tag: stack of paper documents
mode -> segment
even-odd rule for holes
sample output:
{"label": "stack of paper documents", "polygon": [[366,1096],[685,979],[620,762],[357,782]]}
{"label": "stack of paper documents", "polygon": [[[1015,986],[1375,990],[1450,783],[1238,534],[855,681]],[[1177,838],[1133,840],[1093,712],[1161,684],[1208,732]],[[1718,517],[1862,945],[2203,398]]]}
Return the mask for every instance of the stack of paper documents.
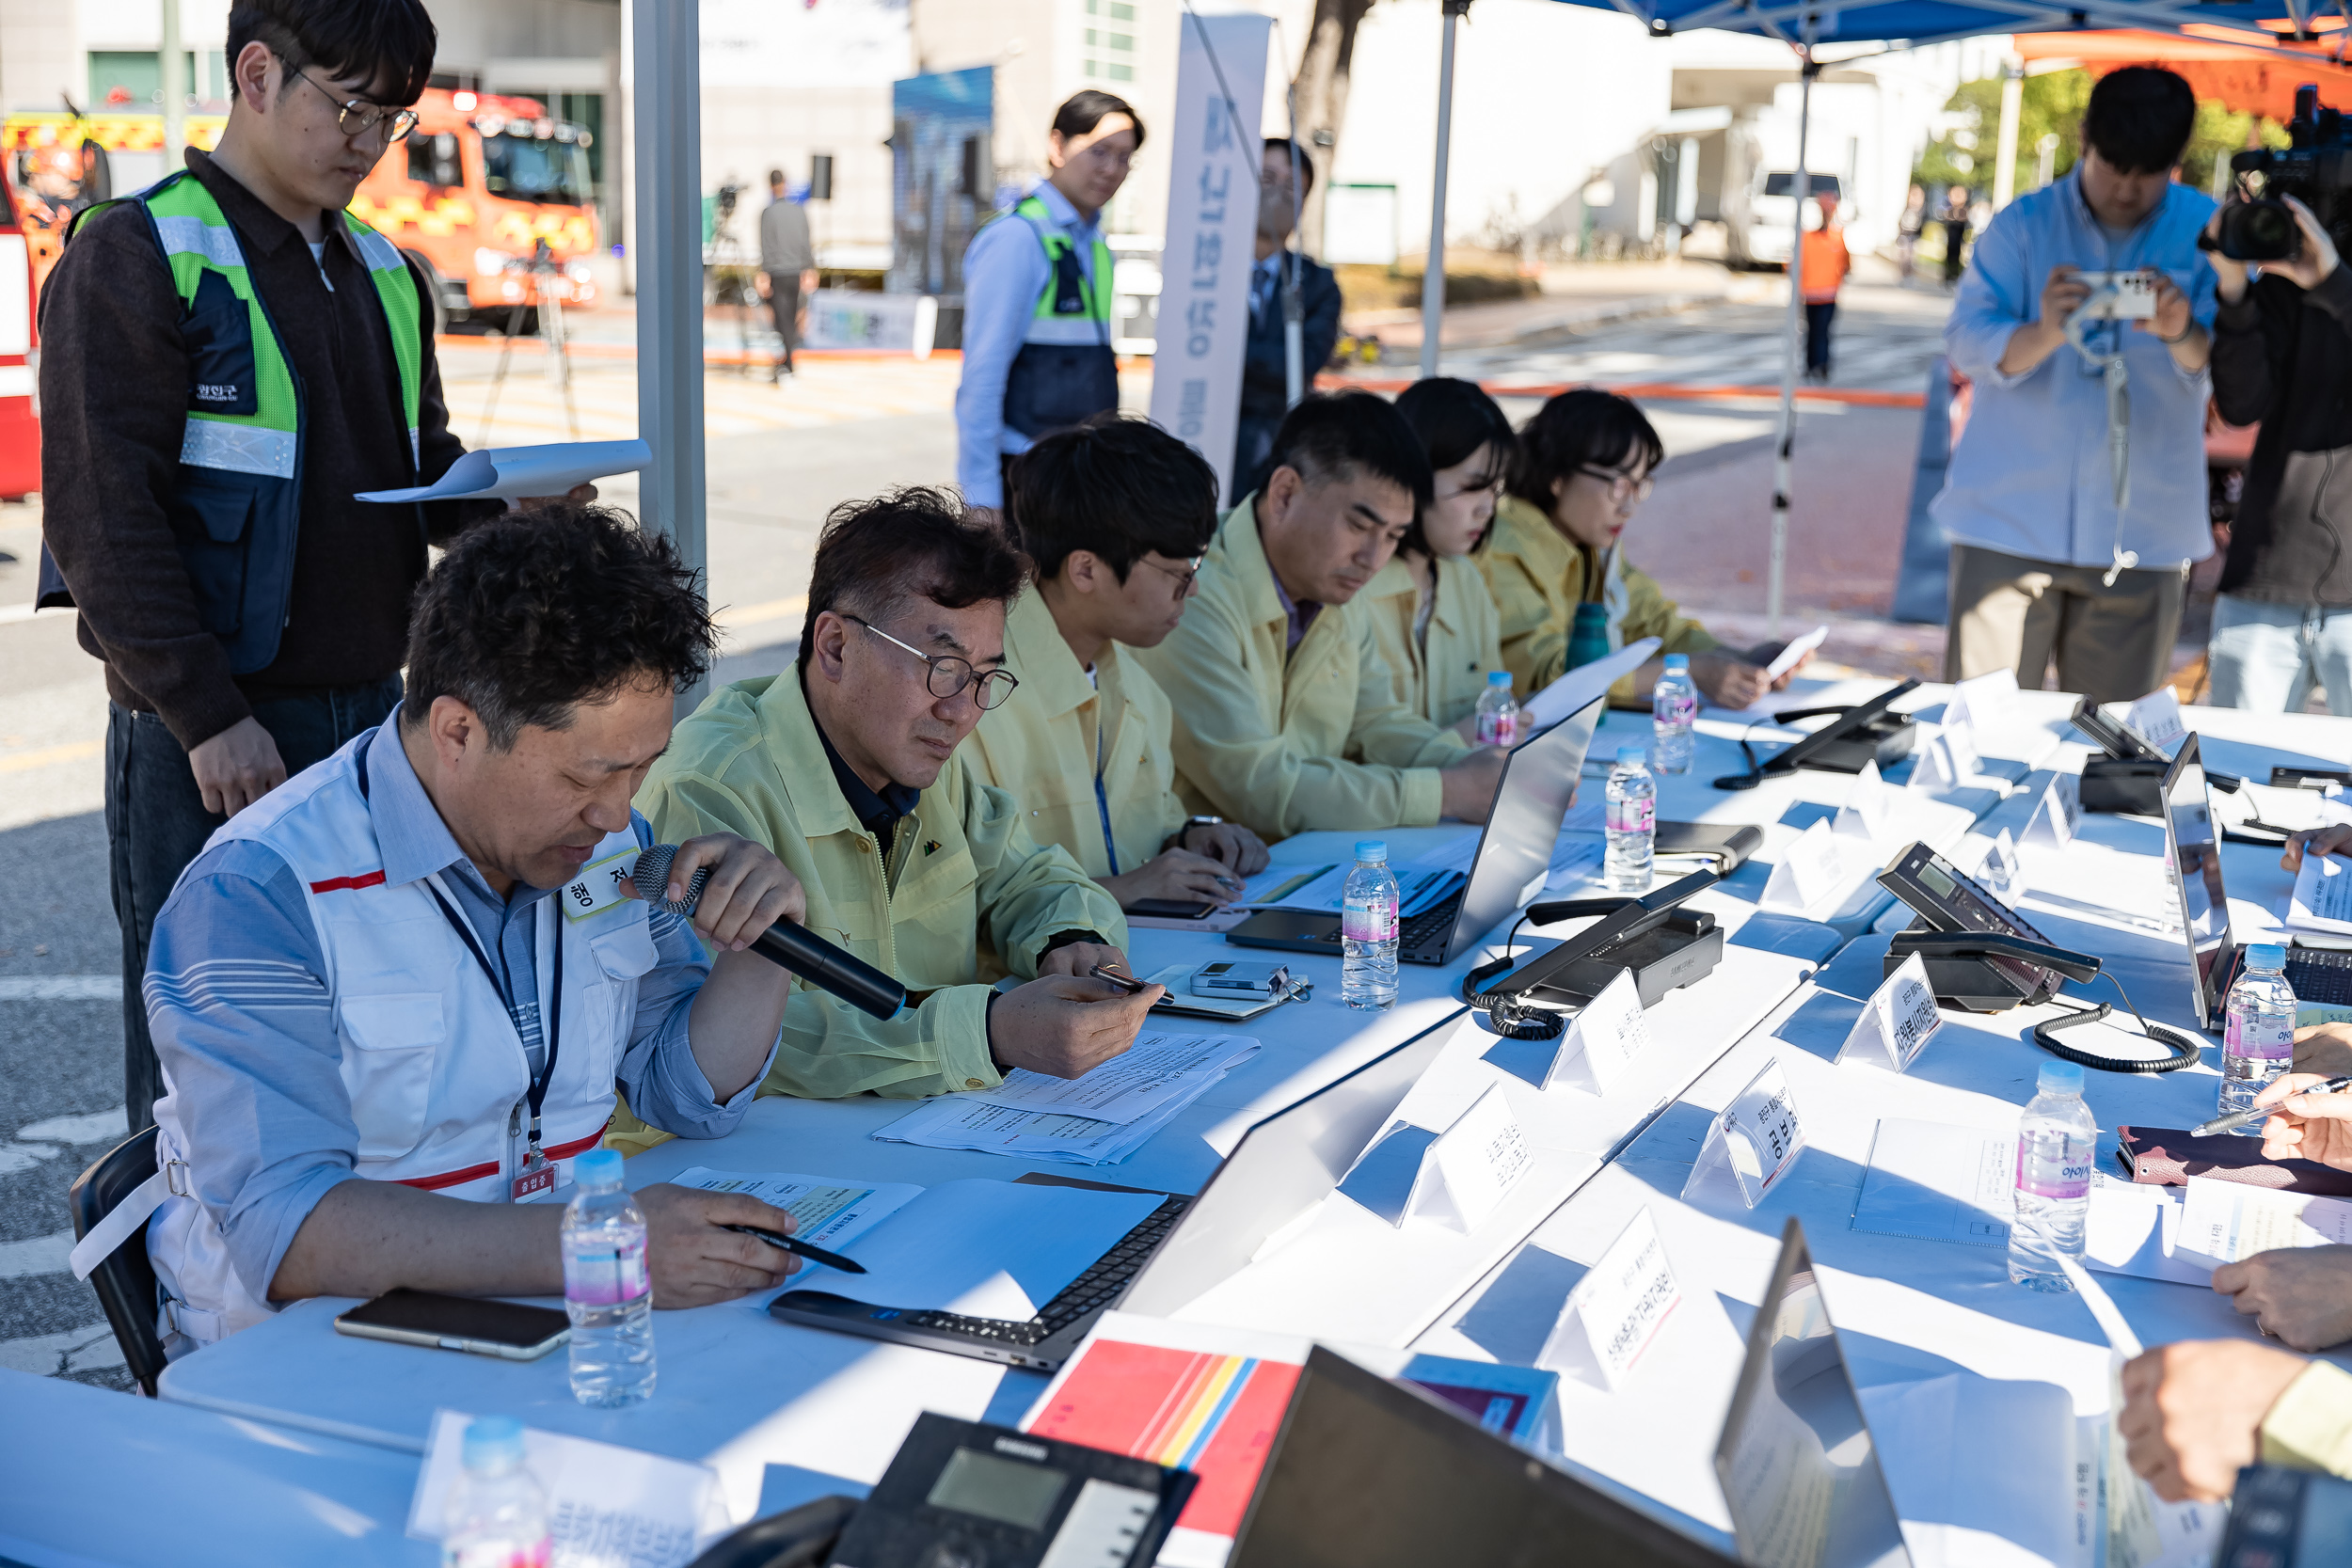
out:
{"label": "stack of paper documents", "polygon": [[2336,855],[2306,855],[2302,860],[2282,922],[2288,931],[2340,937],[2352,936],[2352,862]]}
{"label": "stack of paper documents", "polygon": [[996,1089],[938,1097],[872,1134],[877,1140],[998,1153],[1026,1159],[1091,1165],[1122,1161],[1236,1066],[1257,1053],[1261,1042],[1246,1037],[1145,1032],[1127,1052],[1070,1081],[1016,1068]]}
{"label": "stack of paper documents", "polygon": [[[1351,863],[1312,868],[1300,867],[1270,868],[1245,884],[1244,899],[1258,908],[1292,910],[1336,914],[1342,913],[1343,885],[1355,865]],[[1465,887],[1467,876],[1445,862],[1454,858],[1448,850],[1435,851],[1438,863],[1410,863],[1391,867],[1399,887],[1401,918],[1414,917]],[[1301,881],[1299,874],[1311,868],[1314,874]],[[1277,869],[1286,872],[1281,878],[1274,877]]]}

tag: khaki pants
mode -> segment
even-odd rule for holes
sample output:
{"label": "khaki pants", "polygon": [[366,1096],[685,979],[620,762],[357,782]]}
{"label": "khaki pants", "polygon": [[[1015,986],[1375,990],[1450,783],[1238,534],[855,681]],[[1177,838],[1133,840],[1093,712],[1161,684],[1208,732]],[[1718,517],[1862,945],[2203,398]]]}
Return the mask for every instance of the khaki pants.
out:
{"label": "khaki pants", "polygon": [[2105,584],[2106,568],[2038,562],[1964,544],[1951,546],[1946,680],[1959,681],[2010,667],[2025,689],[2040,689],[2052,658],[2058,663],[2058,689],[2106,702],[2135,700],[2166,681],[2185,598],[2186,566],[2136,569],[2122,573],[2111,589]]}

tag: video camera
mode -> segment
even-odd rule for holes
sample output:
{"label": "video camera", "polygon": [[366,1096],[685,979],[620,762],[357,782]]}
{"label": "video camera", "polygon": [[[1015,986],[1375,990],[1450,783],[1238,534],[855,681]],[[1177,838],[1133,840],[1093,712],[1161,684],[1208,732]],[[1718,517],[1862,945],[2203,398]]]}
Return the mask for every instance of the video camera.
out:
{"label": "video camera", "polygon": [[2287,126],[2292,144],[2287,150],[2261,149],[2234,152],[2230,163],[2235,174],[2259,176],[2259,197],[2232,201],[2222,209],[2217,241],[2201,240],[2201,248],[2210,248],[2233,261],[2261,262],[2292,259],[2301,251],[2303,235],[2294,214],[2280,198],[2291,195],[2303,202],[2342,250],[2352,250],[2352,123],[2339,111],[2320,105],[2314,83],[2296,87],[2295,115]]}

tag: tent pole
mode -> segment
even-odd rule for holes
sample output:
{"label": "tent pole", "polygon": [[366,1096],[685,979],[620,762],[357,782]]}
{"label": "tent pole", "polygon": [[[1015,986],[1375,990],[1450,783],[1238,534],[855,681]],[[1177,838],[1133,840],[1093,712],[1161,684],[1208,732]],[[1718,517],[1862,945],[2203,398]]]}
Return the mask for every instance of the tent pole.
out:
{"label": "tent pole", "polygon": [[[630,7],[636,94],[628,111],[633,133],[634,229],[628,237],[637,270],[638,407],[641,436],[652,448],[653,463],[641,479],[640,505],[644,520],[671,538],[688,568],[702,576],[706,598],[711,591],[707,573],[701,230],[700,104],[698,6],[660,0],[638,0]],[[677,699],[681,717],[700,703],[707,681]]]}
{"label": "tent pole", "polygon": [[1422,338],[1418,374],[1425,379],[1438,374],[1444,291],[1445,218],[1457,23],[1468,9],[1471,0],[1443,0],[1443,21],[1437,135],[1430,232],[1422,304]]}
{"label": "tent pole", "polygon": [[1794,396],[1798,371],[1799,337],[1803,323],[1803,271],[1804,207],[1811,187],[1806,150],[1811,87],[1818,70],[1813,55],[1819,22],[1817,14],[1805,15],[1802,51],[1799,137],[1791,187],[1793,212],[1791,250],[1788,265],[1788,295],[1772,510],[1768,587],[1768,639],[1779,639],[1783,615],[1788,528],[1789,518],[1795,420]]}
{"label": "tent pole", "polygon": [[2015,170],[2022,105],[2022,87],[2025,77],[2022,62],[2013,58],[2004,62],[2001,76],[2002,87],[1993,200],[1995,211],[2005,209],[2015,196]]}

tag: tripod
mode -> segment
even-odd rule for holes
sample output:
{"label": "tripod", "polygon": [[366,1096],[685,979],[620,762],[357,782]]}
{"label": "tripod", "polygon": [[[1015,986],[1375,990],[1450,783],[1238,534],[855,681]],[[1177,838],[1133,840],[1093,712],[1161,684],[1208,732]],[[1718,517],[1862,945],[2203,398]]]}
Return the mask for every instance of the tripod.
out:
{"label": "tripod", "polygon": [[525,297],[509,308],[507,325],[476,445],[487,448],[496,410],[526,310],[534,313],[547,356],[547,374],[562,394],[571,438],[577,442],[580,437],[560,290],[545,286],[542,280],[562,276],[548,242],[541,239],[531,258],[509,259],[505,268],[526,276]]}

